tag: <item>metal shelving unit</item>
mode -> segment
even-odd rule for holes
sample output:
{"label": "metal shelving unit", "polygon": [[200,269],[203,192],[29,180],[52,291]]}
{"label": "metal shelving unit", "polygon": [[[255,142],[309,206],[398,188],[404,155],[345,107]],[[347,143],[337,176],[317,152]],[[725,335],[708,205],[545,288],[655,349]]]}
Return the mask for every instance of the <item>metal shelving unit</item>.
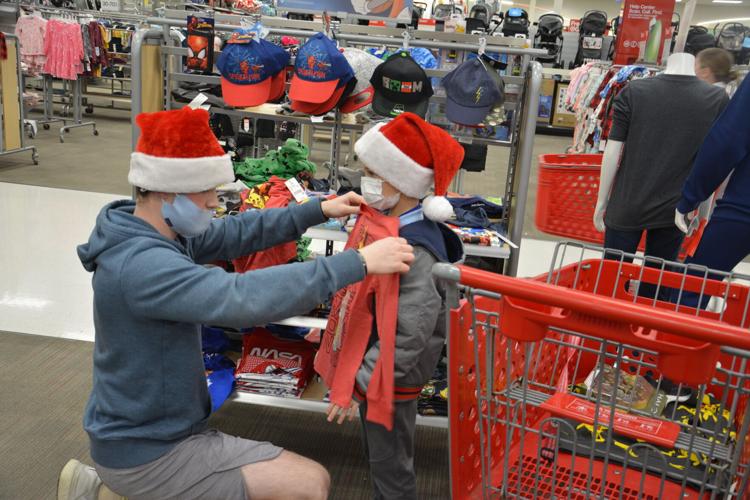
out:
{"label": "metal shelving unit", "polygon": [[[498,191],[503,191],[511,240],[520,246],[529,180],[539,90],[542,77],[541,66],[530,59],[541,51],[521,48],[515,39],[498,38],[486,40],[487,51],[522,57],[522,75],[505,77],[507,93],[510,87],[517,88],[515,99],[511,95],[506,106],[514,110],[509,140],[500,140],[465,137],[460,138],[462,143],[486,144],[511,148],[506,186],[498,186]],[[182,19],[172,19],[165,17],[146,19],[151,28],[137,30],[132,42],[132,117],[142,111],[143,81],[153,81],[155,75],[142,71],[142,48],[147,45],[159,45],[161,57],[161,75],[156,76],[162,83],[162,109],[172,109],[183,105],[172,101],[171,90],[180,81],[219,84],[218,76],[182,73],[181,58],[187,54],[186,49],[174,45],[170,27],[185,27],[185,11],[175,11]],[[353,116],[336,113],[334,121],[312,121],[309,116],[277,114],[278,105],[265,104],[257,107],[239,109],[212,107],[211,112],[235,117],[287,121],[331,130],[330,180],[335,185],[341,152],[341,132],[346,131],[363,131],[363,125],[356,122]],[[335,30],[336,39],[343,45],[400,47],[402,30],[342,25]],[[320,412],[325,411],[327,403],[323,402],[319,387],[313,383],[300,400],[242,393],[235,393],[233,401]],[[413,32],[410,39],[411,46],[462,51],[476,51],[484,43],[478,36],[443,33]],[[305,39],[324,29],[320,23],[273,18],[262,18],[263,24],[275,35],[289,35]],[[508,260],[507,273],[515,275],[518,263],[518,250],[511,250],[507,245],[493,248],[467,245],[467,254]],[[321,228],[310,228],[305,236],[327,241],[327,251],[333,251],[333,242],[345,242],[348,237],[344,232]],[[216,15],[215,30],[230,32],[239,27],[241,16]],[[327,321],[319,318],[295,317],[281,322],[286,325],[324,328]],[[419,417],[419,424],[446,428],[448,420],[444,417]],[[442,77],[449,72],[445,70],[429,70],[428,76]],[[136,145],[139,133],[137,127],[132,128],[132,146]]]}

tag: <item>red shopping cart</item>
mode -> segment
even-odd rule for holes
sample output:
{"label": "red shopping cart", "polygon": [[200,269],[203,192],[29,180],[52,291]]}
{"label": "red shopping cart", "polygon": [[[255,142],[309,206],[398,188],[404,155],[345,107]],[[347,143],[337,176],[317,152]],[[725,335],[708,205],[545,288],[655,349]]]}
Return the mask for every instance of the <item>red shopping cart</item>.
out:
{"label": "red shopping cart", "polygon": [[[593,220],[598,194],[601,166],[603,154],[546,154],[539,157],[538,190],[535,217],[535,224],[540,231],[549,234],[591,243],[604,244],[604,233],[596,231]],[[681,259],[694,253],[703,232],[704,222],[701,228],[685,239],[680,254]],[[645,237],[639,243],[639,251],[645,251]]]}
{"label": "red shopping cart", "polygon": [[[750,290],[744,283],[749,277],[625,254],[613,258],[611,252],[583,244],[561,243],[556,249],[550,272],[536,280],[511,278],[461,266],[436,265],[435,274],[459,286],[464,297],[451,316],[449,384],[451,481],[453,499],[497,498],[750,499],[748,465],[750,461],[750,316]],[[709,303],[704,309],[690,306]]]}

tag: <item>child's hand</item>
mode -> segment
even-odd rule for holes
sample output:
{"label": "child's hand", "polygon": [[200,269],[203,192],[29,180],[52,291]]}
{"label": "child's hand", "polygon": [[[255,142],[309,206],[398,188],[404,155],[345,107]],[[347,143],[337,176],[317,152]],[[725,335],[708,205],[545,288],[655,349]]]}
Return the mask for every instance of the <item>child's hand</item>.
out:
{"label": "child's hand", "polygon": [[353,400],[348,408],[342,408],[335,404],[331,403],[327,411],[327,422],[334,422],[338,413],[338,419],[337,424],[341,425],[346,420],[347,416],[349,421],[353,421],[357,417],[359,409],[359,404]]}

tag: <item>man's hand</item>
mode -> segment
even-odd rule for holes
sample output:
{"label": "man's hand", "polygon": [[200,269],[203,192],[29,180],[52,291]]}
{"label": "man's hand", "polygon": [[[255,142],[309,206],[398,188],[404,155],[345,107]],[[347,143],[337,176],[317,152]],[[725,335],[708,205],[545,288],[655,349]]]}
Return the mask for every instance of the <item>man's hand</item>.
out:
{"label": "man's hand", "polygon": [[353,400],[348,408],[342,408],[332,403],[329,406],[327,410],[327,421],[332,423],[335,419],[338,414],[338,419],[337,424],[341,425],[348,417],[348,421],[352,421],[358,416],[359,404]]}
{"label": "man's hand", "polygon": [[324,215],[328,218],[338,218],[350,216],[355,214],[359,214],[360,210],[360,206],[364,203],[364,198],[354,192],[349,192],[347,194],[322,202],[321,207]]}
{"label": "man's hand", "polygon": [[389,237],[375,242],[359,250],[366,262],[368,274],[388,274],[399,273],[404,274],[408,272],[410,268],[409,266],[414,260],[414,249],[404,238]]}

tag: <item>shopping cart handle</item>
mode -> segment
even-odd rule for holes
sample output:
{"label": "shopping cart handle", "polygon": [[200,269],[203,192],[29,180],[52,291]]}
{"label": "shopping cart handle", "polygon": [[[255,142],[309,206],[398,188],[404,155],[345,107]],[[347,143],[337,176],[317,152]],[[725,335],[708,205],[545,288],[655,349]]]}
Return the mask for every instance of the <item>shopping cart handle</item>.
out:
{"label": "shopping cart handle", "polygon": [[598,337],[605,338],[614,333],[603,324],[608,321],[630,325],[633,337],[640,335],[641,340],[655,341],[655,334],[648,329],[715,345],[750,350],[750,331],[715,320],[648,306],[523,278],[515,278],[487,272],[461,265],[453,266],[438,264],[432,269],[436,276],[470,287],[500,294],[505,298],[514,298],[531,303],[560,309],[556,311],[548,309],[534,311],[540,316],[568,319],[570,312],[578,313],[600,324]]}

